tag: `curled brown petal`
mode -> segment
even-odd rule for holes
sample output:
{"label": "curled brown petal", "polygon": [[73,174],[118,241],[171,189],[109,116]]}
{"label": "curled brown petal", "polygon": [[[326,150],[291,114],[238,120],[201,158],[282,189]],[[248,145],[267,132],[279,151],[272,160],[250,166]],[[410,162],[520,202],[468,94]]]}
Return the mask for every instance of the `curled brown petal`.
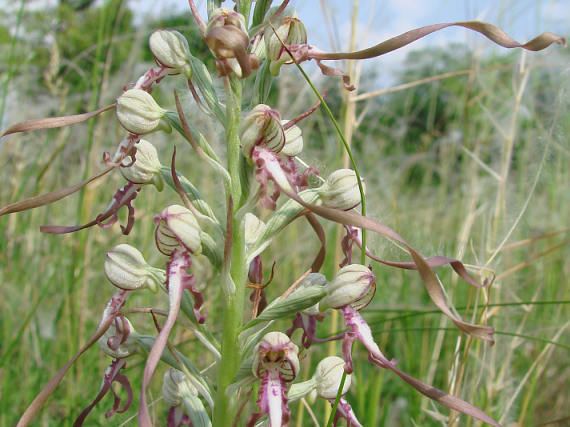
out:
{"label": "curled brown petal", "polygon": [[102,177],[115,168],[113,167],[109,167],[98,174],[91,177],[86,180],[72,186],[52,192],[33,197],[17,202],[8,205],[0,209],[0,216],[23,211],[53,203],[62,199],[78,191],[85,186],[94,181]]}
{"label": "curled brown petal", "polygon": [[566,45],[566,39],[553,33],[547,32],[543,33],[529,41],[523,44],[513,39],[506,33],[498,27],[488,23],[477,21],[465,21],[463,22],[442,23],[430,25],[414,29],[387,40],[369,48],[353,52],[337,53],[313,52],[309,53],[309,57],[320,60],[362,59],[366,59],[380,56],[401,48],[430,34],[449,27],[456,26],[463,27],[481,34],[502,47],[509,48],[520,48],[532,51],[540,51],[554,44]]}
{"label": "curled brown petal", "polygon": [[111,109],[115,108],[115,104],[111,104],[91,112],[80,114],[56,117],[29,120],[18,123],[10,127],[0,135],[0,138],[11,134],[30,131],[45,129],[58,128],[80,123]]}
{"label": "curled brown petal", "polygon": [[[212,28],[206,35],[206,42],[212,51],[222,59],[236,58],[241,68],[243,77],[247,77],[251,72],[250,58],[247,52],[247,48],[249,44],[249,40],[246,34],[236,27],[228,26]],[[226,55],[227,50],[231,52],[231,56]]]}

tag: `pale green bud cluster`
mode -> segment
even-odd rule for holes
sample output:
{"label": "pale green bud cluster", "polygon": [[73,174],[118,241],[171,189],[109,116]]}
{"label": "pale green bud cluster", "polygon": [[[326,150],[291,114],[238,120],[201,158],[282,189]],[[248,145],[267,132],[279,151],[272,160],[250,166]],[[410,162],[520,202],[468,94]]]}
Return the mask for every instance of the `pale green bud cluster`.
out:
{"label": "pale green bud cluster", "polygon": [[148,288],[155,292],[163,279],[163,272],[147,264],[141,252],[132,246],[125,244],[119,244],[107,253],[104,265],[104,270],[107,278],[113,285],[121,289],[131,291]]}
{"label": "pale green bud cluster", "polygon": [[325,310],[328,308],[338,309],[349,305],[358,310],[362,309],[369,304],[375,293],[376,289],[375,276],[369,268],[360,264],[350,264],[340,269],[334,279],[327,286],[327,295],[321,300],[320,305],[321,310]]}
{"label": "pale green bud cluster", "polygon": [[159,251],[166,255],[171,255],[177,249],[183,249],[188,250],[194,254],[200,254],[202,249],[201,229],[193,213],[185,207],[180,205],[171,205],[163,210],[157,217],[158,222],[155,231],[155,240]]}
{"label": "pale green bud cluster", "polygon": [[352,169],[340,169],[330,174],[323,185],[318,190],[320,198],[324,206],[341,210],[350,210],[357,206],[361,203],[361,197],[358,185],[356,174]]}
{"label": "pale green bud cluster", "polygon": [[154,131],[160,128],[166,130],[170,130],[170,126],[162,121],[167,111],[159,106],[151,95],[147,92],[141,89],[131,89],[126,91],[117,99],[116,110],[117,117],[121,125],[128,131],[134,134],[143,135]]}
{"label": "pale green bud cluster", "polygon": [[162,166],[159,159],[157,151],[153,144],[141,138],[135,145],[136,151],[134,164],[129,156],[123,160],[120,170],[125,179],[136,184],[154,184],[161,191],[163,187],[163,181],[161,173]]}
{"label": "pale green bud cluster", "polygon": [[190,66],[190,58],[191,56],[187,40],[182,34],[177,31],[171,30],[157,30],[150,36],[149,45],[153,55],[159,64],[163,66],[174,70],[185,75],[190,80],[192,73]]}

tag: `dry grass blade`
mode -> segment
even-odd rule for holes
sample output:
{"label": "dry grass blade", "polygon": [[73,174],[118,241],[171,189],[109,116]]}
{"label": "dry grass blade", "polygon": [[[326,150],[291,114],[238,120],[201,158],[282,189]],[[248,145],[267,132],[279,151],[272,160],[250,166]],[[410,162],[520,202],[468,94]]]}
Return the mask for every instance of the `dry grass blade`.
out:
{"label": "dry grass blade", "polygon": [[0,135],[0,138],[12,134],[37,130],[57,128],[68,126],[80,123],[111,109],[115,108],[115,104],[112,104],[91,112],[81,114],[57,117],[38,119],[24,121],[16,124],[10,127]]}
{"label": "dry grass blade", "polygon": [[17,202],[8,205],[0,209],[0,216],[32,209],[56,202],[78,191],[85,186],[94,181],[102,177],[112,170],[114,169],[114,167],[110,167],[96,175],[91,177],[84,181],[69,187],[45,194],[33,197]]}
{"label": "dry grass blade", "polygon": [[310,55],[310,57],[318,60],[365,59],[377,57],[401,48],[437,31],[450,27],[456,26],[463,27],[478,32],[497,44],[506,48],[520,48],[532,51],[540,51],[554,44],[566,45],[565,38],[549,32],[543,33],[529,41],[523,44],[513,39],[506,33],[498,27],[494,25],[478,21],[465,21],[463,22],[443,23],[430,25],[411,30],[366,49],[352,52],[329,53],[319,52]]}

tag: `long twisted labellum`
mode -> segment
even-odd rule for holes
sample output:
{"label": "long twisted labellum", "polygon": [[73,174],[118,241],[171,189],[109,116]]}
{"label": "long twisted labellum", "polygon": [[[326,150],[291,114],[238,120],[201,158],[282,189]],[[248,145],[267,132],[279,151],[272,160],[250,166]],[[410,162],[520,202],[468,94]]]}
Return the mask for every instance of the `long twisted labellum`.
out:
{"label": "long twisted labellum", "polygon": [[[116,413],[123,413],[127,411],[132,402],[133,395],[131,386],[126,376],[119,372],[126,366],[126,361],[123,359],[115,359],[106,373],[100,390],[94,399],[80,414],[74,422],[73,427],[82,427],[86,418],[97,404],[106,396],[110,390],[114,397],[114,403],[112,409],[105,414],[107,419]],[[120,406],[121,400],[113,388],[113,383],[116,382],[121,385],[127,394],[127,401],[121,408]]]}
{"label": "long twisted labellum", "polygon": [[[459,276],[467,283],[475,287],[480,288],[487,286],[489,282],[480,283],[470,275],[462,262],[456,259],[443,256],[433,256],[431,257],[425,258],[426,263],[432,268],[450,265],[457,274]],[[416,270],[417,268],[416,264],[412,262],[405,262],[386,260],[375,255],[367,249],[366,253],[369,258],[382,264],[402,269],[412,270]],[[356,243],[359,248],[361,248],[362,244],[357,238]]]}
{"label": "long twisted labellum", "polygon": [[442,404],[447,407],[477,419],[495,427],[500,427],[500,424],[480,409],[457,397],[446,393],[413,377],[402,371],[395,366],[389,366],[388,368],[410,385],[424,395]]}
{"label": "long twisted labellum", "polygon": [[118,221],[118,212],[124,205],[128,210],[127,226],[121,226],[122,233],[125,235],[129,234],[134,224],[134,208],[132,204],[142,186],[129,182],[124,186],[118,190],[109,206],[93,220],[83,225],[66,226],[46,225],[40,227],[40,232],[51,234],[64,234],[76,232],[97,225],[106,228]]}
{"label": "long twisted labellum", "polygon": [[57,117],[29,120],[18,123],[10,127],[0,135],[0,138],[11,134],[32,131],[36,130],[58,128],[72,125],[80,123],[111,109],[115,108],[115,104],[111,104],[91,112],[80,114]]}
{"label": "long twisted labellum", "polygon": [[372,58],[384,55],[414,42],[428,35],[443,29],[454,26],[463,27],[481,34],[500,46],[507,48],[520,48],[532,51],[540,51],[554,44],[566,45],[565,38],[549,32],[543,33],[529,41],[523,44],[513,39],[497,26],[479,21],[466,21],[464,22],[443,23],[430,25],[411,30],[369,48],[353,52],[338,53],[310,52],[308,57],[320,60],[335,60],[350,59],[355,60]]}
{"label": "long twisted labellum", "polygon": [[45,386],[28,407],[18,422],[16,427],[26,427],[31,423],[40,410],[43,405],[63,379],[67,372],[71,367],[79,358],[84,353],[103,336],[114,320],[116,315],[124,302],[124,299],[126,295],[125,291],[119,291],[111,300],[108,305],[109,311],[99,325],[95,332],[81,349],[67,362]]}
{"label": "long twisted labellum", "polygon": [[53,203],[62,199],[78,191],[90,183],[102,177],[115,168],[113,167],[109,167],[98,174],[91,177],[84,181],[69,187],[45,194],[33,197],[17,202],[8,205],[0,209],[0,216],[23,211]]}
{"label": "long twisted labellum", "polygon": [[353,226],[369,230],[389,239],[399,242],[404,246],[411,256],[429,295],[433,302],[444,314],[450,318],[459,329],[468,334],[493,343],[493,328],[485,325],[477,325],[466,322],[460,316],[456,314],[448,304],[446,296],[442,288],[441,283],[424,258],[397,233],[393,230],[380,222],[356,213],[328,208],[323,206],[310,205],[303,201],[298,195],[287,190],[283,189],[286,194],[300,204],[314,213],[324,218],[341,224]]}
{"label": "long twisted labellum", "polygon": [[140,403],[138,416],[139,426],[144,427],[152,427],[152,425],[146,399],[146,390],[155,371],[164,350],[167,344],[168,338],[179,314],[182,298],[185,287],[185,270],[190,264],[190,257],[186,252],[179,250],[175,250],[172,255],[168,267],[168,283],[169,309],[166,321],[162,329],[158,335],[149,353],[144,371],[142,387],[141,388]]}

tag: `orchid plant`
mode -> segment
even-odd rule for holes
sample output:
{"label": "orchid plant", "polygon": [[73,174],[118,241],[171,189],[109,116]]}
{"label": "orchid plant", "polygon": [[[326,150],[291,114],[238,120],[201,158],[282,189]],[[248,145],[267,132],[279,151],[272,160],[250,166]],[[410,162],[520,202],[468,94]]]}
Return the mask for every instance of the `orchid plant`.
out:
{"label": "orchid plant", "polygon": [[[347,75],[322,61],[357,60],[381,56],[450,25],[476,31],[500,46],[537,51],[565,40],[547,32],[524,44],[518,43],[494,25],[474,21],[439,24],[415,29],[361,51],[327,53],[309,44],[307,30],[286,0],[274,7],[271,0],[239,0],[225,9],[221,1],[209,0],[206,20],[192,0],[188,1],[194,20],[215,61],[216,69],[209,69],[190,52],[186,38],[176,31],[164,29],[153,32],[148,43],[157,63],[126,89],[113,104],[91,113],[23,122],[10,127],[2,135],[73,125],[113,109],[126,134],[114,153],[103,153],[104,170],[86,181],[61,190],[8,205],[0,210],[0,216],[55,202],[118,169],[126,181],[106,207],[88,224],[67,226],[49,225],[42,227],[43,233],[70,233],[97,226],[113,233],[120,209],[127,209],[127,223],[119,228],[125,236],[136,230],[134,200],[141,191],[173,189],[171,206],[155,206],[155,247],[165,257],[163,266],[149,266],[141,250],[125,243],[110,249],[102,266],[110,283],[117,289],[105,308],[98,328],[82,349],[54,377],[23,414],[17,426],[29,425],[72,364],[96,342],[111,361],[95,398],[76,419],[74,426],[82,426],[93,408],[110,392],[115,399],[106,416],[127,411],[134,400],[132,387],[124,369],[130,358],[137,354],[146,357],[138,408],[138,424],[144,427],[154,424],[146,396],[159,364],[170,365],[163,378],[162,387],[166,418],[158,424],[204,426],[256,425],[286,426],[291,416],[290,403],[314,393],[332,405],[331,423],[344,419],[349,426],[361,426],[345,395],[350,390],[353,365],[368,362],[353,359],[352,348],[356,341],[363,345],[373,366],[390,371],[424,395],[449,408],[494,426],[500,425],[481,409],[410,376],[379,348],[362,313],[374,297],[377,284],[369,259],[391,268],[417,270],[433,303],[465,334],[493,343],[493,328],[468,322],[460,317],[449,302],[434,269],[448,264],[468,284],[479,287],[489,286],[473,277],[459,260],[440,256],[426,258],[395,231],[366,215],[365,186],[347,144],[353,168],[333,171],[326,177],[302,160],[303,144],[302,121],[319,108],[324,108],[337,127],[328,105],[316,90],[318,101],[299,116],[287,119],[268,103],[270,88],[283,67],[297,67],[306,78],[301,63],[313,60],[325,76],[340,78],[346,91],[354,88]],[[308,221],[322,246],[304,274],[291,284],[286,284],[263,268],[264,253],[285,228],[301,217]],[[225,212],[217,212],[207,203],[210,194],[201,195],[190,179],[176,169],[176,149],[172,151],[170,166],[163,166],[151,138],[158,132],[174,132],[191,145],[197,157],[191,160],[204,162],[224,185]],[[336,276],[328,278],[319,272],[327,255],[322,220],[344,225],[346,233],[341,246],[344,257]],[[193,99],[203,114],[217,122],[223,131],[226,150],[222,157],[185,113],[181,99]],[[206,310],[210,290],[191,273],[197,257],[208,262],[221,279],[209,285],[223,287],[223,316],[209,316]],[[215,361],[215,369],[204,369],[196,358],[177,349],[171,338],[174,326],[190,328]],[[302,358],[316,346],[330,340],[342,340],[342,353],[321,360],[309,381],[298,381]],[[366,232],[372,232],[399,244],[412,257],[409,262],[382,260],[366,247]],[[191,97],[182,98],[175,93],[175,112],[158,105],[151,92],[163,79],[181,79]],[[317,323],[325,321],[333,310],[339,310],[347,330],[333,337],[318,338]],[[131,294],[150,291],[157,303],[167,300],[168,310],[127,307]],[[128,315],[138,311],[152,314],[157,332],[155,336],[138,334]],[[270,285],[280,296],[268,303],[265,289]],[[287,331],[275,331],[277,320],[291,322]],[[121,386],[128,396],[123,403],[113,384]],[[256,405],[250,400],[253,390],[259,390]],[[223,83],[224,94],[219,93],[215,79]],[[360,254],[359,261],[352,261],[357,250]]]}

